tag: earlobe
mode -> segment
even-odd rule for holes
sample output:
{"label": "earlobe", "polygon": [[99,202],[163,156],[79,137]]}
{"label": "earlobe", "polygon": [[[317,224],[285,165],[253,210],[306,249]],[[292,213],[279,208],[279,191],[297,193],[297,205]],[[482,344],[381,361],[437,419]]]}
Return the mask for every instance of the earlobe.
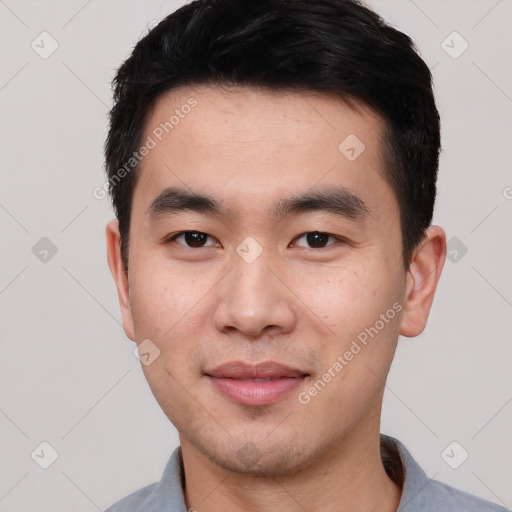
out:
{"label": "earlobe", "polygon": [[106,228],[107,250],[107,254],[108,264],[117,289],[118,296],[122,317],[124,331],[131,340],[135,341],[131,308],[128,277],[121,254],[121,237],[117,220],[113,220],[108,223]]}
{"label": "earlobe", "polygon": [[421,334],[425,327],[445,260],[446,252],[446,236],[444,230],[438,226],[430,226],[427,230],[424,239],[415,250],[407,273],[404,303],[404,311],[400,326],[400,334],[407,337],[413,337]]}

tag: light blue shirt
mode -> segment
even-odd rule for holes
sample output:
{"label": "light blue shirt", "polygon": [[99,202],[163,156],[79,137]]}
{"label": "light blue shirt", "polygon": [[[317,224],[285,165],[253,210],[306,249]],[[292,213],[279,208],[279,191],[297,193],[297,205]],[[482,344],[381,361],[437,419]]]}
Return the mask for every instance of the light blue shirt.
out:
{"label": "light blue shirt", "polygon": [[[391,441],[397,447],[405,474],[401,498],[397,512],[508,512],[505,508],[442,483],[428,478],[425,473],[416,462],[408,451],[398,440],[381,434],[381,438]],[[159,482],[147,486],[124,498],[106,510],[106,512],[187,512],[184,496],[183,483],[183,465],[181,453],[181,447],[177,447],[173,452],[165,468],[162,478]]]}

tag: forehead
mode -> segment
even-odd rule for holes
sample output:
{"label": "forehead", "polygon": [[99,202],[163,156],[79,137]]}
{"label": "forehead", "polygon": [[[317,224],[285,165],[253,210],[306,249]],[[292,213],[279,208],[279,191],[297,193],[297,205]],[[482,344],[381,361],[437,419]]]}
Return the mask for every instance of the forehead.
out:
{"label": "forehead", "polygon": [[[203,86],[183,87],[163,93],[154,103],[145,127],[146,136],[162,128],[165,133],[161,133],[164,142],[192,136],[195,144],[205,146],[219,143],[257,146],[262,145],[296,145],[300,142],[319,143],[330,146],[345,134],[356,135],[370,143],[381,135],[384,125],[382,118],[369,107],[357,100],[348,100],[313,92],[279,91],[251,86]],[[193,137],[200,130],[200,138]]]}
{"label": "forehead", "polygon": [[229,87],[195,86],[172,90],[160,96],[154,104],[146,123],[143,141],[153,140],[154,146],[141,162],[139,182],[136,189],[142,190],[147,199],[156,197],[167,187],[177,185],[209,191],[211,195],[226,198],[241,207],[261,211],[262,201],[298,190],[303,190],[320,185],[324,188],[330,185],[341,185],[349,189],[356,189],[364,195],[390,195],[391,191],[383,176],[382,149],[383,120],[365,105],[353,101],[350,106],[338,98],[312,93],[275,91],[253,87]]}

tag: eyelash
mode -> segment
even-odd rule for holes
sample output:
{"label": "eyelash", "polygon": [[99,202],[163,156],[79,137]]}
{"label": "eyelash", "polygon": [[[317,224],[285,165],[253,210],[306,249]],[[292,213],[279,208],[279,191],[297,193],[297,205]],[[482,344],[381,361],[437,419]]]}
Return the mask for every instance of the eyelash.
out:
{"label": "eyelash", "polygon": [[[175,241],[179,237],[184,235],[188,233],[195,233],[208,236],[208,237],[213,238],[212,236],[200,231],[189,230],[187,231],[182,231],[168,237],[164,240],[164,243],[168,244]],[[342,237],[337,236],[330,233],[318,231],[309,231],[297,236],[294,240],[298,240],[306,235],[313,233],[317,233],[321,235],[326,235],[342,243],[347,243],[347,240]],[[309,248],[318,251],[323,249],[327,249],[336,244],[328,244],[327,246],[318,248],[308,247]],[[205,247],[201,247],[197,248],[189,246],[185,244],[177,244],[190,249],[201,249]]]}

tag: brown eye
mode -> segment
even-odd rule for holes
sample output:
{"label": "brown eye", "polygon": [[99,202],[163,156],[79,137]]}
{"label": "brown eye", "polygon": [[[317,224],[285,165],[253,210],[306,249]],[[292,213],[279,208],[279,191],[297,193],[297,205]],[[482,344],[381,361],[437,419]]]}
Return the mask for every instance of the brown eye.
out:
{"label": "brown eye", "polygon": [[196,231],[187,231],[176,234],[168,241],[174,241],[182,237],[185,243],[177,242],[180,245],[185,245],[192,248],[200,248],[205,246],[205,243],[209,237],[211,236],[205,233]]}
{"label": "brown eye", "polygon": [[310,248],[323,248],[333,244],[332,243],[328,244],[329,238],[335,238],[334,236],[327,233],[316,231],[305,233],[297,238],[298,239],[305,238],[306,242]]}

